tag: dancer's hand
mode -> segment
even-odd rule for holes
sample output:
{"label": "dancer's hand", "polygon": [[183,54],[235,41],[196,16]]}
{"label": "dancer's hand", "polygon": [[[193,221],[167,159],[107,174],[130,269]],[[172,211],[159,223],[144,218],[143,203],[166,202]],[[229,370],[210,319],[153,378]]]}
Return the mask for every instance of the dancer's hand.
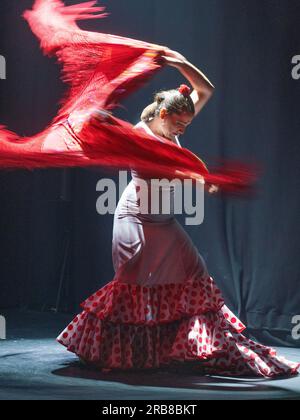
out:
{"label": "dancer's hand", "polygon": [[218,192],[219,192],[219,187],[216,185],[211,185],[208,190],[208,191],[210,194],[214,194]]}

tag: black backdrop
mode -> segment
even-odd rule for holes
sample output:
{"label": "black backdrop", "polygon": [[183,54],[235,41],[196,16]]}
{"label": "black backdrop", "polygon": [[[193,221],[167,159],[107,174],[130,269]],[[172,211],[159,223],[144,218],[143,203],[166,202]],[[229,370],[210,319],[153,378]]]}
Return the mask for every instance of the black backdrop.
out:
{"label": "black backdrop", "polygon": [[[259,196],[253,200],[207,197],[205,205],[205,222],[202,226],[185,227],[207,263],[212,276],[223,292],[228,304],[251,329],[262,330],[297,347],[300,343],[289,338],[292,317],[300,313],[299,272],[300,227],[299,212],[300,156],[299,133],[300,80],[294,80],[291,75],[293,56],[300,54],[300,4],[298,0],[138,0],[102,0],[111,14],[109,20],[82,22],[83,28],[108,32],[164,44],[182,53],[204,71],[216,86],[215,95],[180,142],[209,162],[215,157],[253,159],[263,165],[264,172],[259,184]],[[113,216],[99,216],[96,212],[96,184],[102,174],[83,169],[74,169],[68,173],[70,204],[60,199],[64,170],[0,172],[0,233],[0,308],[49,309],[55,305],[66,231],[70,231],[69,274],[64,283],[61,308],[75,313],[81,301],[113,278],[111,247]],[[36,41],[20,14],[32,4],[31,0],[2,0],[0,8],[0,52],[7,60],[7,79],[0,81],[0,122],[25,135],[34,134],[45,126],[55,114],[63,88],[55,61],[42,56]],[[117,114],[136,124],[140,111],[150,102],[152,92],[158,89],[175,87],[185,80],[174,68],[167,68],[142,90],[132,96]]]}

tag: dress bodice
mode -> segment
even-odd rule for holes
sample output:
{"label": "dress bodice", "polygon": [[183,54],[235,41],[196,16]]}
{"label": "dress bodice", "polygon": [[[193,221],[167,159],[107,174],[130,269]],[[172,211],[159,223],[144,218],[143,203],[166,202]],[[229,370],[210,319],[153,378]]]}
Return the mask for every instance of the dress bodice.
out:
{"label": "dress bodice", "polygon": [[[155,178],[151,179],[143,177],[137,170],[131,170],[132,181],[129,184],[125,190],[118,205],[117,211],[118,217],[127,217],[131,215],[139,218],[143,221],[156,222],[162,222],[174,219],[175,187],[168,180],[160,178]],[[142,129],[153,137],[158,141],[162,141],[159,137],[155,136],[146,123],[140,122],[135,127],[135,129]],[[178,138],[175,139],[181,148]]]}

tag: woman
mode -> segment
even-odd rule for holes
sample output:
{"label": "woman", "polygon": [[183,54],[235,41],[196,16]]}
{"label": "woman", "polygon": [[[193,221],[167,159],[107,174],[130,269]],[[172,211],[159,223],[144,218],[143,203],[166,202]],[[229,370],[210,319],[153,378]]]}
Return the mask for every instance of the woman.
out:
{"label": "woman", "polygon": [[[253,375],[270,377],[286,374],[296,374],[300,364],[290,362],[277,356],[274,350],[249,340],[240,333],[246,328],[226,307],[219,290],[210,276],[205,263],[187,234],[175,218],[173,211],[158,214],[141,212],[140,189],[142,180],[149,185],[151,180],[132,170],[132,179],[120,199],[114,218],[113,243],[113,262],[116,274],[114,280],[82,303],[83,310],[56,339],[84,361],[100,369],[148,369],[177,364],[192,364],[194,369],[213,373],[237,375]],[[163,58],[169,65],[177,68],[193,87],[193,93],[183,84],[179,89],[158,93],[153,104],[149,105],[142,114],[141,121],[135,128],[150,134],[155,142],[163,137],[180,145],[178,139],[212,96],[214,87],[201,71],[191,64],[179,53],[167,49]],[[175,187],[165,187],[162,195],[170,196],[173,203]],[[211,186],[210,193],[217,192],[217,186]],[[155,191],[151,189],[150,201]]]}

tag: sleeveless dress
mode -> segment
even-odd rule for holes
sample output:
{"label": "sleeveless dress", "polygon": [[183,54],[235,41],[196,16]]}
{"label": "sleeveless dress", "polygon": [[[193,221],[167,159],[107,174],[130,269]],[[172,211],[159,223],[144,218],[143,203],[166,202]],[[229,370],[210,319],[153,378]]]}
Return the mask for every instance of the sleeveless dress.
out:
{"label": "sleeveless dress", "polygon": [[[277,356],[275,350],[252,341],[241,334],[246,328],[224,303],[221,292],[210,275],[203,259],[187,234],[175,217],[174,210],[174,196],[176,187],[168,185],[161,187],[154,185],[149,191],[149,210],[151,199],[170,200],[169,211],[141,212],[139,196],[140,188],[143,182],[150,185],[151,180],[142,178],[136,171],[132,170],[132,180],[125,189],[119,202],[114,217],[112,248],[112,254],[115,276],[113,280],[94,294],[81,304],[83,310],[66,328],[56,340],[86,362],[99,369],[151,369],[174,365],[188,365],[198,372],[240,376],[249,375],[271,377],[297,373],[300,363],[291,362],[282,357]],[[153,136],[153,141],[160,141],[152,132],[146,123],[141,122],[135,128],[144,130]],[[179,139],[175,139],[180,147]]]}

